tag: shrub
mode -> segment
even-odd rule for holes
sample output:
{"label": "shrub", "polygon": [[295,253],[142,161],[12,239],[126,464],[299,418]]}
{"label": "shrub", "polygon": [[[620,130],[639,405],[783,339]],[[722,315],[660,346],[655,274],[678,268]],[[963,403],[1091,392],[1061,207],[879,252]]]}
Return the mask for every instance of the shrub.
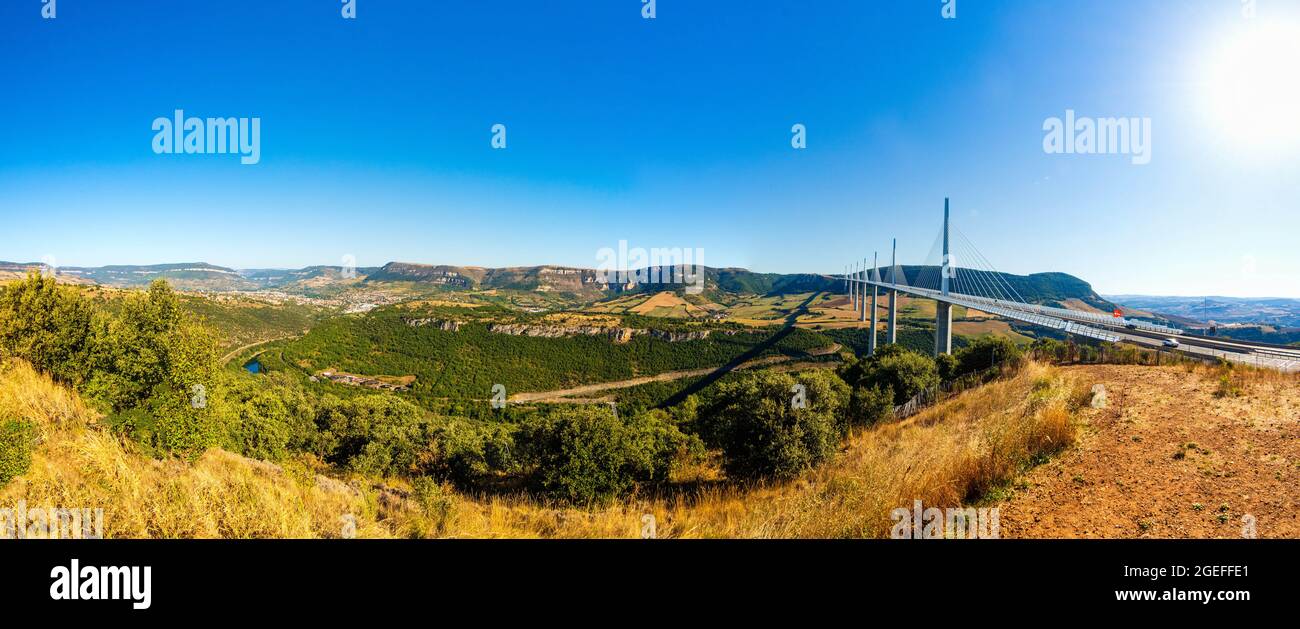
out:
{"label": "shrub", "polygon": [[33,272],[24,279],[0,290],[0,352],[27,360],[37,369],[52,376],[57,381],[79,385],[85,377],[90,343],[91,322],[94,313],[90,303],[71,288],[57,285],[55,279],[45,277]]}
{"label": "shrub", "polygon": [[878,386],[892,394],[894,405],[901,405],[922,391],[936,387],[940,382],[938,368],[934,359],[898,345],[886,345],[878,349],[875,355],[861,360],[852,368],[844,372],[843,376],[847,382],[856,387],[872,388]]}
{"label": "shrub", "polygon": [[151,456],[178,454],[193,459],[202,454],[208,447],[220,443],[224,424],[216,410],[205,403],[201,406],[195,404],[197,396],[188,396],[183,393],[163,390],[160,386],[158,393],[151,397],[142,405],[110,414],[107,420],[111,426],[143,446]]}
{"label": "shrub", "polygon": [[673,426],[652,415],[642,415],[625,422],[609,409],[583,407],[566,409],[530,418],[521,426],[518,437],[526,463],[531,466],[534,482],[543,491],[566,501],[587,504],[606,501],[630,493],[642,483],[661,482],[668,480],[680,452],[692,450],[694,440]]}
{"label": "shrub", "polygon": [[412,481],[412,497],[427,517],[430,525],[430,530],[420,530],[421,537],[427,537],[443,533],[454,515],[456,504],[453,493],[435,480],[427,477],[418,477]]}
{"label": "shrub", "polygon": [[288,407],[276,393],[269,391],[262,391],[252,398],[239,405],[238,412],[231,428],[231,445],[233,450],[249,457],[266,460],[277,461],[284,459],[289,453],[289,444],[291,436],[291,426],[295,422]]}
{"label": "shrub", "polygon": [[1243,390],[1234,379],[1230,369],[1225,369],[1220,372],[1217,386],[1214,392],[1214,396],[1219,398],[1228,397],[1237,397],[1243,395]]}
{"label": "shrub", "polygon": [[851,422],[862,425],[870,425],[888,418],[892,415],[894,407],[892,392],[878,385],[870,387],[857,387],[853,388],[849,406]]}
{"label": "shrub", "polygon": [[154,430],[151,445],[164,452],[175,453],[194,458],[210,447],[219,443],[222,431],[216,410],[206,398],[206,393],[170,390],[160,386],[157,392],[149,399],[144,407],[154,419]]}
{"label": "shrub", "polygon": [[390,395],[369,395],[347,401],[329,400],[322,408],[317,418],[317,424],[321,431],[322,453],[326,461],[360,474],[373,475],[408,474],[416,471],[429,442],[431,425],[424,412],[409,402]]}
{"label": "shrub", "polygon": [[[825,372],[810,372],[794,376],[784,373],[765,372],[747,375],[739,380],[718,385],[714,403],[701,411],[701,430],[707,442],[723,451],[723,468],[729,476],[739,479],[771,478],[790,479],[831,457],[847,428],[846,413],[850,388],[833,375]],[[796,383],[803,385],[806,391],[805,405],[801,408],[791,402]]]}
{"label": "shrub", "polygon": [[34,441],[34,432],[31,424],[22,420],[0,418],[0,486],[4,485],[14,478],[26,472],[31,464]]}
{"label": "shrub", "polygon": [[1010,339],[1003,337],[984,337],[976,339],[955,353],[957,365],[952,377],[954,378],[983,371],[999,365],[1008,365],[1014,368],[1019,366],[1023,359],[1023,354],[1019,347]]}
{"label": "shrub", "polygon": [[935,357],[936,367],[940,380],[945,382],[953,380],[959,376],[959,363],[957,357],[952,354],[941,354]]}
{"label": "shrub", "polygon": [[514,452],[514,428],[507,424],[491,423],[455,418],[443,419],[442,425],[434,429],[431,443],[420,465],[421,471],[464,485],[474,485],[496,474],[510,473],[516,470],[518,465]]}

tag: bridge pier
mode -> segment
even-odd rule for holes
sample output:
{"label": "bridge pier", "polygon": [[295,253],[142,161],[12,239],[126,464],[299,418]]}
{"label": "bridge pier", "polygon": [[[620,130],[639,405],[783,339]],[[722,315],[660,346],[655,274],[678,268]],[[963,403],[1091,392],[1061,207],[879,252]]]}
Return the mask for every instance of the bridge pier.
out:
{"label": "bridge pier", "polygon": [[856,269],[851,273],[850,292],[850,301],[852,310],[856,311],[857,307],[857,303],[858,286],[856,281],[857,279],[857,274]]}
{"label": "bridge pier", "polygon": [[[951,354],[952,340],[951,328],[952,324],[952,304],[936,300],[936,321],[935,354]],[[949,247],[950,216],[949,207],[949,199],[945,197],[943,230],[942,237],[943,243],[941,277],[941,292],[944,297],[948,296],[950,292],[950,280],[954,273]]]}
{"label": "bridge pier", "polygon": [[878,315],[877,307],[878,287],[873,284],[870,308],[871,308],[870,325],[870,331],[868,345],[869,348],[868,355],[874,355],[877,347],[877,337]]}
{"label": "bridge pier", "polygon": [[[887,343],[892,344],[896,343],[897,296],[897,290],[890,290],[888,293],[888,308],[889,306],[887,329]],[[897,265],[896,256],[896,238],[893,241],[893,252],[891,258],[891,266],[889,276],[889,282],[892,286],[897,284],[897,278],[895,277]]]}
{"label": "bridge pier", "polygon": [[897,343],[897,331],[896,327],[897,315],[897,290],[889,290],[888,295],[887,341],[888,345]]}
{"label": "bridge pier", "polygon": [[935,355],[946,354],[952,354],[952,304],[944,302],[936,301],[936,324],[935,347]]}
{"label": "bridge pier", "polygon": [[[860,321],[866,321],[867,315],[867,306],[865,298],[865,285],[863,285],[862,299],[860,299],[859,306],[856,313]],[[862,279],[865,280],[869,278],[869,273],[864,270],[861,273]]]}
{"label": "bridge pier", "polygon": [[[877,321],[878,315],[877,311],[878,305],[878,286],[874,283],[871,285],[870,318],[870,328],[868,342],[868,356],[874,355],[877,347]],[[876,271],[878,260],[873,257],[873,266],[871,270],[867,272],[868,276],[867,279],[874,282],[879,281]],[[864,308],[864,321],[866,313]]]}
{"label": "bridge pier", "polygon": [[[863,283],[859,304],[859,321],[866,321],[867,315],[866,290],[866,285]],[[866,267],[866,262],[865,258],[862,264],[862,269],[860,272],[860,277],[864,282],[870,280],[870,274]]]}

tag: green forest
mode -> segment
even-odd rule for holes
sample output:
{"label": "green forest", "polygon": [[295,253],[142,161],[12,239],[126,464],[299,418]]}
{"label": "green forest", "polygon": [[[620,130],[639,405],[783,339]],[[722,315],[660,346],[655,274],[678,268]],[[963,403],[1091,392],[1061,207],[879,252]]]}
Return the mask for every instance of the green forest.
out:
{"label": "green forest", "polygon": [[685,369],[721,366],[735,360],[778,355],[803,356],[810,350],[827,347],[835,342],[817,333],[799,329],[745,331],[716,329],[705,339],[671,342],[643,334],[619,344],[604,336],[533,337],[491,332],[487,322],[468,322],[455,331],[444,331],[432,326],[412,327],[404,322],[410,316],[396,311],[377,311],[364,316],[342,317],[323,322],[302,338],[270,346],[258,359],[267,371],[311,375],[325,369],[337,369],[360,375],[417,376],[410,395],[424,402],[445,398],[476,400],[489,399],[494,384],[504,385],[509,393],[555,390],[577,385],[619,380]]}

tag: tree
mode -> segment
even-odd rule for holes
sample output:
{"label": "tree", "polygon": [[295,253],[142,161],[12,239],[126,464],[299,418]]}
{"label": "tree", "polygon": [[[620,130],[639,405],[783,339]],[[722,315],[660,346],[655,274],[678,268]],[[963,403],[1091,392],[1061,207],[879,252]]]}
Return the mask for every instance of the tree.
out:
{"label": "tree", "polygon": [[54,278],[48,278],[32,272],[24,279],[0,290],[0,351],[26,360],[36,368],[61,382],[76,385],[80,384],[86,376],[92,315],[93,311],[87,300],[70,287],[58,286]]}
{"label": "tree", "polygon": [[606,501],[629,493],[641,484],[667,481],[680,453],[698,450],[697,442],[657,416],[642,415],[625,422],[609,409],[602,407],[563,408],[548,414],[533,417],[521,425],[517,440],[523,450],[524,461],[531,467],[534,480],[541,490],[570,502],[586,504]]}
{"label": "tree", "polygon": [[701,432],[707,443],[722,450],[724,468],[730,477],[741,479],[773,478],[790,479],[830,458],[847,430],[846,408],[850,394],[850,388],[831,373],[815,371],[792,376],[786,373],[764,372],[749,374],[738,380],[719,384],[712,403],[700,411]]}
{"label": "tree", "polygon": [[438,419],[438,427],[434,429],[430,445],[421,462],[420,472],[450,480],[463,486],[473,486],[497,473],[509,473],[515,471],[518,465],[515,455],[514,428],[511,424],[446,417]]}
{"label": "tree", "polygon": [[1019,366],[1023,358],[1023,354],[1019,347],[1010,339],[1003,337],[990,337],[977,338],[956,352],[955,356],[957,364],[951,378],[955,378],[987,370],[1000,365]]}
{"label": "tree", "polygon": [[[119,317],[100,316],[95,319],[91,332],[90,373],[85,389],[90,396],[124,419],[124,427],[138,438],[164,451],[196,454],[219,441],[222,431],[220,424],[221,388],[218,379],[217,341],[212,332],[183,312],[177,297],[164,280],[155,280],[145,294],[128,296]],[[144,408],[147,413],[125,411]]]}
{"label": "tree", "polygon": [[430,439],[430,420],[424,411],[409,402],[391,395],[378,394],[345,401],[332,400],[321,408],[316,422],[321,431],[327,461],[357,473],[373,475],[410,474],[418,469],[418,465]]}
{"label": "tree", "polygon": [[850,418],[853,423],[861,425],[870,425],[885,419],[891,416],[895,405],[892,391],[880,385],[874,385],[869,387],[863,386],[853,388],[849,408]]}
{"label": "tree", "polygon": [[901,405],[922,391],[937,387],[940,380],[935,360],[927,356],[897,345],[887,345],[878,349],[875,355],[860,361],[851,369],[844,373],[845,380],[855,387],[871,388],[878,387],[891,393],[894,405]]}

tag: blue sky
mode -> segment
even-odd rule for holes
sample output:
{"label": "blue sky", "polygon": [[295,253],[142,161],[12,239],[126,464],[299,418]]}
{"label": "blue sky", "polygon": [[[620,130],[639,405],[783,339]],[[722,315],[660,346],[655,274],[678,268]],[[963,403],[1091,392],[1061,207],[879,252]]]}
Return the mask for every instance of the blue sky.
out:
{"label": "blue sky", "polygon": [[[0,260],[33,261],[49,255],[65,266],[203,261],[240,268],[337,264],[348,253],[363,267],[399,261],[492,266],[554,264],[595,267],[597,250],[627,240],[632,247],[702,247],[706,264],[776,272],[833,272],[898,238],[904,263],[925,259],[939,229],[944,196],[952,198],[954,222],[1000,271],[1064,271],[1089,280],[1099,292],[1299,297],[1300,140],[1285,133],[1248,137],[1239,107],[1226,119],[1210,72],[1217,50],[1257,28],[1295,22],[1296,2],[1259,0],[1249,20],[1237,0],[957,1],[957,19],[943,19],[943,0],[658,0],[655,20],[642,20],[640,0],[357,0],[357,19],[345,20],[332,0],[58,1],[56,19],[41,19],[41,0],[10,0],[0,5]],[[154,155],[152,121],[177,109],[199,117],[261,117],[261,162],[245,167],[235,155]],[[1043,122],[1070,109],[1082,116],[1151,118],[1151,163],[1137,167],[1127,155],[1059,155],[1043,151]],[[807,149],[791,148],[793,124],[807,126]],[[507,127],[507,149],[491,148],[491,127]],[[1292,66],[1276,80],[1293,86],[1298,79]]]}

